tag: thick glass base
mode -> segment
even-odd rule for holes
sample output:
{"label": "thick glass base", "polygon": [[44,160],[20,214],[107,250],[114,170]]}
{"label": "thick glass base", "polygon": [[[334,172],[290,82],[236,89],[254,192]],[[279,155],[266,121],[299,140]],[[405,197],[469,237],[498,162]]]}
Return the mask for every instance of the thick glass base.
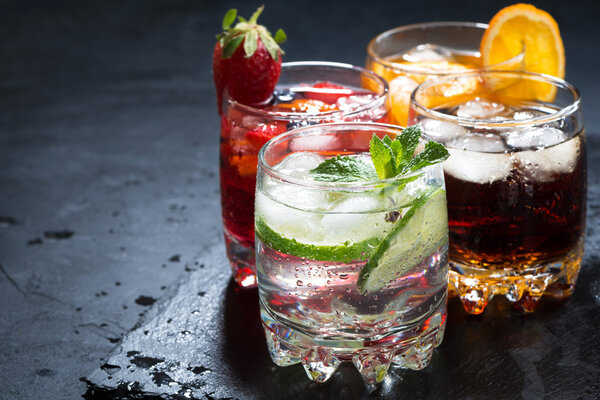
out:
{"label": "thick glass base", "polygon": [[342,335],[338,338],[316,337],[308,335],[280,322],[261,305],[261,315],[269,352],[273,362],[279,366],[286,366],[301,363],[310,379],[317,382],[325,382],[331,377],[342,362],[352,362],[367,384],[378,384],[384,379],[391,364],[407,369],[420,370],[426,367],[430,362],[434,348],[440,345],[442,341],[446,322],[446,298],[438,308],[421,321],[411,324],[401,331],[397,326],[388,328],[394,333],[386,336],[380,335],[372,339],[353,340]]}
{"label": "thick glass base", "polygon": [[239,286],[243,288],[252,288],[257,286],[254,247],[240,241],[225,229],[224,234],[227,256],[229,260],[233,277]]}
{"label": "thick glass base", "polygon": [[581,264],[584,248],[584,239],[582,238],[578,245],[563,257],[554,261],[520,269],[513,269],[491,270],[470,266],[451,260],[449,279],[454,291],[458,294],[465,310],[471,314],[481,314],[494,295],[503,295],[520,311],[526,313],[535,311],[543,294],[558,299],[564,299],[570,296],[574,291]]}

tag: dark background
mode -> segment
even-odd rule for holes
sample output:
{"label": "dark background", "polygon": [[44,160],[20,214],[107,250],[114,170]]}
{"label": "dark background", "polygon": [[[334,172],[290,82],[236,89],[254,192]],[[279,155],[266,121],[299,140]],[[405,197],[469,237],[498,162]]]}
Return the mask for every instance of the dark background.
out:
{"label": "dark background", "polygon": [[[245,1],[4,1],[0,3],[0,399],[71,399],[81,397],[87,386],[78,378],[92,374],[125,334],[137,325],[154,299],[164,300],[172,288],[191,276],[217,288],[230,320],[254,321],[256,294],[236,292],[227,282],[187,267],[187,262],[222,247],[218,186],[218,122],[209,63],[215,38],[226,10],[235,7],[247,18],[260,3]],[[499,300],[481,317],[467,317],[452,300],[447,335],[431,366],[421,373],[409,373],[390,392],[393,398],[600,398],[600,286],[598,233],[600,132],[599,105],[600,55],[598,50],[600,7],[596,1],[534,1],[535,5],[550,12],[558,23],[566,46],[567,79],[581,89],[588,137],[590,184],[586,255],[576,295],[565,304],[545,303],[536,315],[521,317]],[[282,26],[288,35],[285,60],[329,60],[364,65],[367,41],[380,32],[407,23],[438,20],[487,21],[509,1],[268,1],[260,21],[273,31]],[[254,363],[262,365],[269,361],[259,332],[229,322],[227,335],[249,336],[227,353],[238,370],[231,380],[257,398],[287,398],[290,379],[306,380],[300,367],[290,367],[271,385],[251,373]],[[321,387],[302,383],[312,398],[367,396],[361,388],[351,393],[337,388],[361,378],[346,369],[334,383]],[[217,342],[223,333],[217,330],[211,332]],[[206,268],[225,269],[226,265],[212,265]]]}

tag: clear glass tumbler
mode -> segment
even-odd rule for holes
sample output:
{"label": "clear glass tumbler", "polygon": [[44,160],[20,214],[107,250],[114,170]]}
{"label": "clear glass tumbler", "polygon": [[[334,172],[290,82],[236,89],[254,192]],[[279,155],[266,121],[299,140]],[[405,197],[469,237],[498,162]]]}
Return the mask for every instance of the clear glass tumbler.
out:
{"label": "clear glass tumbler", "polygon": [[304,127],[284,134],[268,142],[260,151],[256,197],[256,259],[261,315],[271,359],[280,366],[302,363],[310,379],[319,382],[329,379],[342,361],[352,361],[367,383],[382,382],[391,363],[418,371],[428,365],[434,348],[441,343],[445,326],[448,270],[447,247],[447,216],[443,172],[440,164],[429,166],[405,175],[383,180],[352,182],[324,182],[313,180],[310,171],[322,162],[339,154],[370,162],[369,143],[373,135],[394,137],[402,131],[396,126],[368,123],[341,123]]}
{"label": "clear glass tumbler", "polygon": [[[488,25],[482,23],[443,21],[437,22],[419,23],[398,27],[380,34],[371,40],[367,48],[367,68],[375,72],[386,79],[390,85],[391,121],[401,126],[406,126],[408,121],[408,112],[411,94],[418,84],[430,79],[453,73],[467,72],[484,67],[479,52],[481,39]],[[523,61],[523,53],[513,58],[492,66],[485,66],[490,69],[517,70],[521,69]]]}
{"label": "clear glass tumbler", "polygon": [[258,153],[261,146],[273,137],[300,126],[339,121],[372,121],[387,122],[387,83],[380,77],[367,70],[347,64],[324,62],[294,62],[282,64],[281,75],[270,103],[260,108],[250,107],[225,98],[221,120],[220,155],[220,181],[222,214],[227,254],[235,281],[242,287],[256,287],[254,255],[254,195],[256,179]]}
{"label": "clear glass tumbler", "polygon": [[450,280],[468,313],[480,314],[494,295],[503,295],[521,311],[533,312],[544,294],[564,299],[573,293],[581,263],[584,247],[587,183],[585,138],[579,91],[562,79],[532,73],[504,71],[482,71],[444,77],[421,84],[411,96],[410,123],[421,123],[425,135],[446,145],[451,155],[444,163],[447,190],[450,236]]}

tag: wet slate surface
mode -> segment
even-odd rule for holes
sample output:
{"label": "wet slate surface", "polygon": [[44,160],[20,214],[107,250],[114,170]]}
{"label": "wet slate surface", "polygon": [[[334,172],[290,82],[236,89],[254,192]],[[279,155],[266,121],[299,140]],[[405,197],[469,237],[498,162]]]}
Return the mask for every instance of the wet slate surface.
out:
{"label": "wet slate surface", "polygon": [[[217,150],[219,123],[213,96],[209,57],[221,16],[233,5],[249,16],[255,4],[237,2],[155,1],[140,2],[2,1],[0,10],[0,208],[0,399],[28,399],[203,398],[207,399],[332,398],[474,398],[600,398],[600,231],[600,158],[599,79],[600,56],[589,40],[599,35],[599,6],[581,2],[546,1],[539,3],[557,18],[566,43],[568,78],[582,90],[590,156],[589,214],[586,252],[579,285],[574,297],[565,303],[545,302],[535,315],[521,316],[499,300],[481,317],[466,317],[455,300],[450,302],[447,335],[429,367],[420,373],[395,371],[381,388],[369,393],[352,367],[345,367],[324,386],[309,382],[300,367],[277,368],[269,361],[259,324],[256,291],[240,291],[232,284],[224,261],[218,201]],[[287,60],[322,59],[363,64],[366,42],[378,32],[405,23],[428,20],[487,20],[505,2],[469,2],[465,7],[429,0],[408,4],[379,1],[330,3],[326,9],[317,1],[268,3],[263,22],[274,28],[285,27],[289,38]]]}

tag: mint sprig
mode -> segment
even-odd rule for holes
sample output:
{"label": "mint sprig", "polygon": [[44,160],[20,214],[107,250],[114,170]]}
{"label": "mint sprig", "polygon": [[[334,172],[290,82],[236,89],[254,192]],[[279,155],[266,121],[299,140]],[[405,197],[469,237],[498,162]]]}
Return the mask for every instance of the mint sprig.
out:
{"label": "mint sprig", "polygon": [[404,131],[393,140],[386,135],[382,140],[374,134],[370,144],[370,150],[373,163],[380,179],[386,179],[400,175],[423,168],[426,166],[438,163],[444,161],[449,155],[444,146],[436,142],[430,141],[426,143],[424,150],[414,156],[415,149],[418,145],[421,135],[421,129],[420,125],[415,125],[402,130]]}
{"label": "mint sprig", "polygon": [[443,145],[433,141],[428,141],[422,151],[416,155],[414,154],[421,136],[421,126],[418,124],[404,129],[400,135],[393,139],[386,135],[382,139],[374,134],[369,144],[369,148],[373,165],[352,157],[338,155],[321,163],[318,167],[310,171],[313,179],[326,182],[345,182],[381,180],[392,178],[410,172],[441,162],[448,158],[449,154]]}

